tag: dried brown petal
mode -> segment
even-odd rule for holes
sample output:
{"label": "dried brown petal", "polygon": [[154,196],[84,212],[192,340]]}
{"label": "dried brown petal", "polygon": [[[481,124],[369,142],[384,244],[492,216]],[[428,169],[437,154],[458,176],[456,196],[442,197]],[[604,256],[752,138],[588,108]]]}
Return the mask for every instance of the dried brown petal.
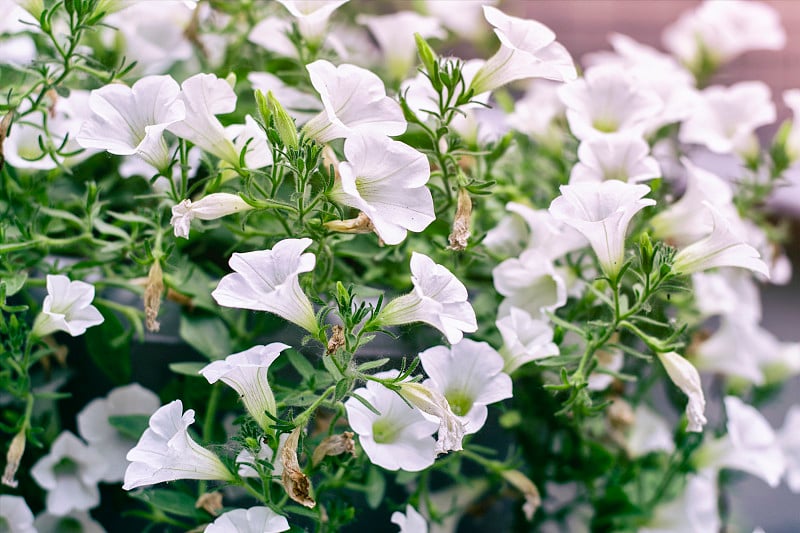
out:
{"label": "dried brown petal", "polygon": [[164,289],[163,276],[163,272],[160,264],[160,260],[155,260],[150,268],[144,293],[144,306],[146,322],[146,328],[152,332],[157,332],[160,328],[160,324],[157,319],[161,304],[161,300]]}
{"label": "dried brown petal", "polygon": [[364,234],[374,232],[375,228],[372,222],[367,215],[362,212],[360,212],[358,216],[352,219],[331,221],[324,224],[324,225],[328,230],[344,233]]}
{"label": "dried brown petal", "polygon": [[312,465],[315,466],[324,459],[325,456],[333,456],[348,453],[355,457],[356,455],[355,445],[353,439],[354,433],[346,431],[341,434],[332,435],[323,440],[317,447],[314,452],[312,458]]}
{"label": "dried brown petal", "polygon": [[24,426],[15,436],[12,440],[7,454],[6,465],[2,478],[2,484],[12,488],[16,488],[18,483],[15,477],[17,471],[26,446],[26,429]]}
{"label": "dried brown petal", "polygon": [[521,492],[525,500],[523,507],[523,511],[527,520],[530,521],[541,504],[541,499],[539,491],[533,482],[526,476],[522,473],[516,470],[506,470],[502,472],[503,478],[516,489]]}
{"label": "dried brown petal", "polygon": [[633,410],[629,403],[620,398],[614,398],[608,409],[607,414],[609,422],[613,428],[623,430],[633,425],[635,421],[635,415]]}
{"label": "dried brown petal", "polygon": [[202,509],[204,510],[213,516],[218,516],[223,508],[223,496],[221,492],[213,492],[209,493],[205,493],[200,496],[196,502],[195,508]]}
{"label": "dried brown petal", "polygon": [[309,478],[301,471],[298,460],[297,453],[297,449],[299,442],[299,438],[302,427],[298,426],[292,432],[281,450],[281,458],[283,465],[282,482],[289,497],[296,502],[309,508],[315,507],[316,503],[310,496],[311,487]]}
{"label": "dried brown petal", "polygon": [[336,352],[340,348],[344,347],[346,343],[344,333],[343,327],[335,324],[332,328],[332,333],[331,337],[328,342],[325,354],[330,355]]}
{"label": "dried brown petal", "polygon": [[468,191],[463,188],[459,190],[456,214],[454,219],[452,231],[448,238],[450,244],[449,249],[457,251],[463,251],[467,246],[471,231],[471,224],[472,202]]}

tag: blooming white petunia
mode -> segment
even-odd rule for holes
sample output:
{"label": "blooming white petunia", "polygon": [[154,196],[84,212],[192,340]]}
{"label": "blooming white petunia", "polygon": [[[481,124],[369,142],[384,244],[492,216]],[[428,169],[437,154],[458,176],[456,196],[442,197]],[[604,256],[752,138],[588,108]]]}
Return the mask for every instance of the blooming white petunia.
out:
{"label": "blooming white petunia", "polygon": [[106,533],[104,529],[99,522],[95,521],[87,511],[73,511],[65,515],[58,516],[48,513],[43,513],[37,516],[34,521],[34,526],[39,533],[61,533],[65,532],[86,533]]}
{"label": "blooming white petunia", "polygon": [[304,127],[305,133],[319,142],[324,143],[358,133],[368,136],[395,136],[405,132],[407,125],[400,105],[393,99],[387,95],[383,81],[375,74],[365,69],[349,64],[343,64],[337,67],[325,60],[318,60],[306,66],[313,86],[320,96],[324,110],[308,121]]}
{"label": "blooming white petunia", "polygon": [[40,459],[31,470],[31,475],[38,484],[47,491],[46,506],[49,513],[60,516],[75,510],[89,510],[100,503],[100,496],[97,484],[106,470],[106,464],[102,461],[98,461],[94,451],[72,433],[64,430],[51,445],[49,453]]}
{"label": "blooming white petunia", "polygon": [[234,253],[229,261],[229,265],[235,272],[222,278],[217,287],[212,293],[212,297],[222,306],[271,312],[302,327],[313,334],[319,330],[312,304],[299,285],[299,274],[312,271],[317,261],[313,253],[303,253],[312,243],[312,239],[285,239],[277,243],[272,249],[242,253]]}
{"label": "blooming white petunia", "polygon": [[324,36],[329,18],[336,9],[347,2],[349,0],[278,0],[278,2],[284,6],[295,19],[297,23],[298,29],[303,38],[313,43],[321,41]]}
{"label": "blooming white petunia", "polygon": [[98,456],[97,460],[106,465],[101,481],[114,483],[123,481],[126,466],[125,457],[129,450],[137,443],[128,437],[111,424],[109,417],[139,415],[150,416],[160,407],[159,396],[138,384],[134,383],[113,389],[106,398],[96,398],[86,405],[77,416],[78,432]]}
{"label": "blooming white petunia", "polygon": [[794,404],[787,413],[783,425],[777,435],[778,441],[785,456],[786,462],[785,480],[787,485],[792,492],[800,493],[800,406]]}
{"label": "blooming white petunia", "polygon": [[473,332],[477,330],[475,313],[468,300],[467,288],[445,267],[436,263],[426,255],[413,251],[410,266],[414,288],[411,293],[398,297],[388,302],[380,312],[377,320],[382,325],[387,326],[423,322],[431,325],[441,331],[452,345],[463,338],[463,332]]}
{"label": "blooming white petunia", "polygon": [[214,220],[232,214],[253,209],[239,195],[227,193],[212,193],[195,202],[190,199],[185,199],[171,208],[172,216],[170,222],[174,229],[175,236],[188,239],[190,231],[191,221],[195,219],[204,220]]}
{"label": "blooming white petunia", "polygon": [[530,136],[548,146],[560,144],[563,135],[560,130],[554,123],[557,118],[563,116],[565,109],[564,105],[558,96],[558,89],[561,85],[560,83],[544,79],[532,79],[528,84],[525,94],[516,102],[513,110],[506,119],[508,125],[513,129]]}
{"label": "blooming white petunia", "polygon": [[424,384],[444,394],[453,412],[463,420],[466,434],[474,434],[482,428],[488,415],[487,405],[512,397],[512,380],[503,370],[505,362],[501,355],[486,342],[477,342],[466,338],[448,348],[444,346],[438,346],[427,349],[419,354],[420,361],[429,379]]}
{"label": "blooming white petunia", "polygon": [[34,527],[34,516],[23,497],[5,494],[0,495],[0,522],[9,533],[37,533],[38,530]]}
{"label": "blooming white petunia", "polygon": [[614,179],[631,183],[635,183],[653,179],[661,175],[659,164],[653,157],[649,156],[650,147],[640,135],[625,131],[587,139],[579,144],[578,153],[579,161],[573,166],[570,176],[570,183],[593,181],[604,181]]}
{"label": "blooming white petunia", "polygon": [[547,321],[533,318],[529,313],[516,307],[511,307],[507,315],[497,320],[495,324],[503,339],[503,347],[498,351],[504,359],[503,372],[510,374],[528,362],[560,354],[558,346],[553,342],[553,328]]}
{"label": "blooming white petunia", "polygon": [[430,167],[426,156],[407,145],[384,136],[357,136],[347,138],[344,149],[347,160],[339,165],[340,179],[336,180],[330,194],[331,200],[360,210],[368,216],[381,239],[388,244],[398,244],[404,240],[408,230],[420,232],[435,220],[435,215],[432,196],[426,185],[430,177]]}
{"label": "blooming white petunia", "polygon": [[557,219],[579,231],[589,242],[596,255],[605,274],[611,278],[615,277],[624,263],[625,239],[630,220],[642,209],[656,204],[655,200],[642,198],[651,191],[648,186],[640,184],[631,184],[615,180],[597,183],[593,182],[564,185],[560,187],[561,195],[553,200],[548,211]]}
{"label": "blooming white petunia", "polygon": [[731,268],[721,268],[714,271],[696,273],[692,275],[692,282],[695,304],[702,318],[706,318],[719,315],[726,317],[736,317],[739,322],[756,324],[761,320],[762,314],[761,299],[759,289],[752,275],[743,269]]}
{"label": "blooming white petunia", "polygon": [[83,335],[87,328],[101,324],[104,320],[103,316],[91,303],[94,298],[95,292],[94,285],[81,281],[72,281],[65,275],[47,275],[46,282],[48,293],[43,302],[42,309],[35,319],[32,329],[32,336],[41,337],[57,331],[64,331],[73,336]]}
{"label": "blooming white petunia", "polygon": [[759,385],[764,384],[764,375],[759,367],[757,358],[760,351],[773,348],[771,341],[773,337],[758,326],[757,322],[744,320],[732,317],[721,319],[720,327],[711,336],[696,347],[694,359],[697,369],[703,372],[713,372],[745,379],[749,382]]}
{"label": "blooming white petunia", "polygon": [[514,307],[524,310],[532,316],[539,317],[545,311],[551,311],[565,305],[567,298],[566,283],[563,277],[555,269],[553,262],[546,256],[537,250],[533,249],[527,249],[517,258],[511,258],[502,262],[492,270],[492,274],[494,286],[498,293],[505,297],[499,308],[499,316],[506,316],[510,311]]}
{"label": "blooming white petunia", "polygon": [[637,458],[652,452],[661,451],[671,454],[675,449],[675,445],[672,428],[658,413],[644,404],[640,404],[634,411],[634,421],[627,433],[624,445],[626,450],[630,457]]}
{"label": "blooming white petunia", "polygon": [[637,531],[641,533],[706,533],[719,530],[721,522],[718,509],[718,497],[717,482],[707,473],[687,475],[685,492],[675,499],[657,507],[651,520]]}
{"label": "blooming white petunia", "polygon": [[180,91],[178,84],[171,76],[149,76],[139,79],[131,88],[121,84],[109,84],[92,92],[88,103],[94,115],[83,126],[77,137],[78,143],[83,147],[104,150],[116,155],[138,155],[148,164],[162,173],[166,172],[172,160],[163,133],[168,126],[185,118],[184,103],[177,98]]}
{"label": "blooming white petunia", "polygon": [[260,506],[247,509],[236,509],[222,514],[206,527],[205,533],[229,533],[233,532],[242,533],[276,533],[288,530],[290,526],[286,518],[267,507]]}
{"label": "blooming white petunia", "polygon": [[699,374],[696,368],[687,360],[675,352],[659,353],[657,355],[668,375],[673,382],[688,398],[686,409],[686,414],[688,421],[687,432],[702,432],[703,428],[707,421],[704,414],[706,403]]}
{"label": "blooming white petunia", "polygon": [[[411,407],[396,393],[374,381],[368,381],[365,387],[353,391],[370,403],[381,415],[376,414],[352,396],[344,403],[349,424],[358,435],[361,446],[372,463],[390,470],[421,471],[434,463],[436,442],[432,436],[437,430],[439,424],[424,417],[420,411]],[[397,374],[383,373],[382,376],[389,377]]]}
{"label": "blooming white petunia", "polygon": [[555,41],[555,34],[545,25],[535,21],[510,16],[491,6],[483,6],[484,14],[487,21],[494,27],[494,31],[501,43],[500,49],[491,57],[476,75],[469,87],[477,94],[490,91],[517,80],[538,77],[559,81],[572,81],[578,76],[572,59],[568,51],[559,43]]}
{"label": "blooming white petunia", "polygon": [[396,510],[391,516],[391,522],[399,526],[400,528],[400,533],[428,533],[428,524],[424,517],[415,509],[411,505],[407,505],[405,513]]}
{"label": "blooming white petunia", "polygon": [[125,473],[123,489],[128,490],[138,487],[182,479],[216,480],[231,481],[234,477],[217,455],[201,446],[192,439],[188,432],[189,426],[194,423],[194,410],[190,409],[184,413],[182,402],[178,399],[158,409],[150,418],[149,425],[134,448],[128,452],[127,459],[130,463]]}
{"label": "blooming white petunia", "polygon": [[202,368],[199,373],[211,383],[221,381],[235,390],[243,402],[248,412],[265,432],[271,432],[272,420],[266,413],[276,416],[276,408],[275,399],[268,378],[269,367],[289,345],[276,342],[267,345],[255,346],[247,350],[230,355],[223,360],[214,361]]}
{"label": "blooming white petunia", "polygon": [[270,16],[263,19],[253,27],[247,37],[249,41],[260,46],[269,51],[281,56],[296,58],[298,54],[298,51],[294,43],[288,36],[292,30],[292,25],[289,20],[282,18]]}

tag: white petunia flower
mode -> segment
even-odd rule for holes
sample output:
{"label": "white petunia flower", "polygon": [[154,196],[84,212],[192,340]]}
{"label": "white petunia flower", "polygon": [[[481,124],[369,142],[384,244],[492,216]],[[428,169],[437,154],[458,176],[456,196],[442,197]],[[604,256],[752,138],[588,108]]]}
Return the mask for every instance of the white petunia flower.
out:
{"label": "white petunia flower", "polygon": [[172,214],[170,223],[174,228],[174,236],[188,239],[190,231],[191,221],[195,219],[206,220],[214,220],[232,214],[253,209],[239,195],[227,193],[212,193],[195,202],[189,199],[185,199],[171,208]]}
{"label": "white petunia flower", "polygon": [[500,49],[491,57],[476,75],[470,86],[476,94],[490,91],[517,80],[538,77],[559,81],[572,81],[578,76],[570,53],[559,43],[555,41],[555,34],[545,25],[535,21],[510,16],[491,6],[483,6],[484,14],[487,21],[494,27],[494,31],[501,43]]}
{"label": "white petunia flower", "polygon": [[36,318],[32,328],[32,335],[42,337],[57,331],[65,331],[74,337],[84,334],[87,328],[101,324],[104,320],[102,314],[91,303],[94,298],[95,292],[94,285],[81,281],[70,281],[68,277],[63,275],[47,275],[46,282],[48,293],[43,302],[42,310]]}
{"label": "white petunia flower", "polygon": [[235,272],[222,278],[217,287],[212,293],[212,297],[222,306],[271,312],[302,327],[313,334],[319,330],[312,304],[300,287],[298,278],[301,273],[310,272],[315,267],[316,259],[313,253],[303,253],[312,243],[311,239],[285,239],[277,243],[272,249],[243,253],[234,253],[229,261],[229,265]]}
{"label": "white petunia flower", "polygon": [[178,84],[171,76],[150,76],[139,79],[131,88],[121,84],[110,84],[91,92],[89,103],[93,115],[83,126],[76,139],[82,147],[104,150],[116,155],[139,155],[147,164],[165,174],[172,160],[163,133],[168,126],[185,118],[184,103],[177,98],[180,91]]}
{"label": "white petunia flower", "polygon": [[58,516],[48,513],[43,513],[37,516],[34,522],[34,526],[39,533],[105,533],[105,530],[100,523],[94,520],[88,512],[84,511],[73,511],[63,516]]}
{"label": "white petunia flower", "polygon": [[475,313],[468,300],[467,288],[447,269],[435,263],[428,256],[413,251],[410,266],[414,288],[411,293],[398,297],[388,302],[380,312],[378,319],[381,325],[387,326],[423,322],[429,324],[442,332],[451,344],[459,342],[463,337],[464,332],[473,332],[477,330]]}
{"label": "white petunia flower", "polygon": [[278,0],[289,12],[295,19],[297,23],[298,29],[303,38],[313,43],[318,43],[323,39],[329,18],[336,9],[347,2],[349,0]]}
{"label": "white petunia flower", "polygon": [[492,270],[493,281],[496,291],[505,297],[499,309],[499,316],[506,316],[513,307],[522,309],[534,317],[538,317],[545,311],[551,311],[565,305],[567,298],[566,283],[564,279],[555,269],[553,262],[539,251],[530,249],[523,251],[519,258],[511,258],[504,261]]}
{"label": "white petunia flower", "polygon": [[706,404],[701,381],[697,369],[687,360],[674,352],[658,353],[657,355],[668,375],[673,382],[688,398],[686,409],[686,414],[688,421],[687,432],[702,432],[703,428],[707,421],[704,414]]}
{"label": "white petunia flower", "polygon": [[428,533],[428,524],[424,517],[411,506],[407,504],[405,513],[396,510],[391,516],[391,522],[400,527],[399,533]]}
{"label": "white petunia flower", "polygon": [[375,74],[365,69],[349,64],[344,64],[337,67],[325,60],[318,60],[306,66],[312,84],[319,94],[325,110],[308,121],[304,127],[306,134],[323,144],[338,138],[345,138],[357,133],[368,136],[399,135],[405,132],[407,125],[400,105],[393,99],[387,95],[383,81]]}
{"label": "white petunia flower", "polygon": [[212,480],[231,481],[234,477],[217,455],[196,443],[188,433],[188,428],[194,421],[194,410],[190,409],[183,413],[183,406],[181,400],[175,400],[157,410],[150,418],[149,425],[134,448],[127,455],[127,460],[131,462],[127,467],[123,489],[128,490],[143,486],[182,479]]}
{"label": "white petunia flower", "polygon": [[261,506],[247,509],[236,509],[222,514],[206,527],[205,533],[276,533],[288,530],[290,526],[286,518],[267,507]]}
{"label": "white petunia flower", "polygon": [[496,321],[496,326],[502,337],[504,345],[499,352],[504,359],[503,372],[510,374],[528,362],[560,354],[558,346],[553,342],[553,328],[547,321],[532,318],[530,314],[523,310],[516,307],[511,307],[508,314]]}
{"label": "white petunia flower", "polygon": [[589,242],[596,255],[605,274],[611,278],[615,277],[624,263],[625,239],[630,220],[642,209],[656,204],[655,200],[642,198],[651,191],[647,185],[636,185],[612,180],[599,183],[588,182],[560,186],[561,195],[552,201],[549,211],[557,219],[579,231]]}
{"label": "white petunia flower", "polygon": [[277,342],[266,345],[253,347],[245,351],[230,355],[223,360],[213,361],[198,372],[212,384],[220,380],[235,390],[243,402],[248,412],[264,431],[271,432],[270,426],[273,420],[264,413],[276,414],[276,408],[275,399],[269,384],[268,373],[270,365],[276,360],[283,350],[290,347],[285,344]]}
{"label": "white petunia flower", "polygon": [[425,385],[443,394],[452,410],[464,422],[466,434],[474,434],[482,428],[488,415],[487,405],[512,397],[512,380],[503,370],[505,363],[501,355],[486,342],[478,342],[468,339],[464,339],[451,347],[438,346],[427,349],[419,354],[420,362],[430,379],[425,381]]}
{"label": "white petunia flower", "polygon": [[532,79],[528,84],[526,92],[516,103],[513,110],[506,119],[507,124],[512,128],[533,138],[547,146],[559,146],[562,141],[563,132],[555,124],[556,119],[564,115],[565,107],[558,95],[558,89],[561,85],[560,83],[544,79]]}
{"label": "white petunia flower", "polygon": [[714,334],[697,346],[694,359],[697,369],[703,372],[714,372],[729,376],[735,376],[745,379],[749,382],[759,385],[764,384],[764,376],[757,362],[758,353],[763,350],[772,348],[772,336],[758,326],[756,322],[749,322],[732,317],[722,319],[720,326]]}
{"label": "white petunia flower", "polygon": [[420,232],[435,220],[435,215],[432,196],[426,185],[430,177],[430,167],[426,156],[407,145],[383,136],[366,137],[361,135],[347,138],[344,149],[347,160],[339,165],[340,179],[336,180],[330,195],[334,201],[361,210],[372,222],[379,237],[388,244],[398,244],[404,240],[408,230]]}
{"label": "white petunia flower", "polygon": [[150,416],[160,407],[158,395],[134,383],[113,389],[106,398],[97,398],[87,404],[77,416],[77,422],[79,433],[90,446],[93,452],[99,455],[106,468],[101,480],[106,482],[117,483],[123,480],[126,467],[125,457],[129,450],[136,444],[135,440],[124,435],[110,423],[109,418],[117,416],[143,415]]}
{"label": "white petunia flower", "polygon": [[714,531],[719,531],[721,522],[718,509],[718,493],[715,479],[704,473],[696,475],[687,475],[687,484],[684,493],[675,499],[657,507],[653,517],[650,522],[638,530],[641,533],[708,533]]}
{"label": "white petunia flower", "polygon": [[800,493],[800,406],[794,405],[789,410],[786,415],[783,426],[777,434],[778,442],[785,456],[786,464],[785,481],[790,490],[795,493]]}
{"label": "white petunia flower", "polygon": [[290,21],[282,18],[270,16],[265,18],[253,27],[248,36],[248,41],[258,45],[269,51],[281,56],[296,58],[298,54],[298,50],[288,35],[292,30],[292,25]]}
{"label": "white petunia flower", "polygon": [[412,408],[396,393],[374,381],[368,381],[365,388],[358,389],[354,392],[369,402],[381,415],[377,415],[352,396],[345,403],[349,424],[358,435],[361,446],[372,463],[390,470],[420,471],[432,465],[435,459],[436,440],[432,436],[436,431],[438,426],[437,422],[426,419],[420,411]]}
{"label": "white petunia flower", "polygon": [[657,412],[651,409],[644,404],[640,404],[634,411],[634,421],[627,434],[625,441],[625,448],[630,457],[637,458],[652,452],[661,451],[671,454],[675,449],[675,445],[672,428]]}
{"label": "white petunia flower", "polygon": [[579,162],[573,166],[570,176],[570,183],[593,181],[605,181],[614,179],[631,183],[635,183],[653,179],[661,175],[659,164],[654,158],[649,156],[650,148],[646,141],[637,134],[623,131],[584,140],[579,146],[578,151]]}
{"label": "white petunia flower", "polygon": [[0,496],[0,523],[8,533],[37,533],[38,530],[34,527],[34,516],[23,497],[4,494]]}
{"label": "white petunia flower", "polygon": [[63,431],[50,446],[50,452],[36,463],[31,470],[32,477],[47,493],[46,506],[49,513],[61,516],[73,510],[88,510],[100,504],[100,496],[97,484],[106,470],[106,464],[102,461],[98,461],[95,452],[69,431]]}
{"label": "white petunia flower", "polygon": [[703,318],[721,315],[725,317],[736,317],[737,322],[757,324],[761,319],[762,315],[761,299],[759,289],[752,275],[743,269],[733,268],[722,268],[715,271],[696,273],[692,275],[692,285],[695,298],[695,304]]}

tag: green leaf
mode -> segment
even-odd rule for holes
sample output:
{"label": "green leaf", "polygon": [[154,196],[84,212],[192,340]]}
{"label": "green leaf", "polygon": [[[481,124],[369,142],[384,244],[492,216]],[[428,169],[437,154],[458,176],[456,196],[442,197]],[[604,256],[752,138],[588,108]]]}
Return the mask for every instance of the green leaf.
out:
{"label": "green leaf", "polygon": [[105,374],[116,384],[121,385],[129,382],[131,376],[130,343],[132,332],[125,327],[114,312],[101,304],[95,303],[95,305],[104,317],[104,323],[88,329],[84,336],[89,354],[96,365]]}
{"label": "green leaf", "polygon": [[377,467],[371,467],[367,475],[365,491],[367,502],[371,509],[376,509],[381,503],[384,497],[386,486],[386,482],[385,478],[381,472]]}
{"label": "green leaf", "polygon": [[151,489],[138,494],[132,492],[131,496],[138,499],[163,512],[176,515],[200,519],[208,519],[207,514],[195,508],[195,498],[187,494],[166,489]]}
{"label": "green leaf", "polygon": [[301,375],[304,380],[308,380],[314,373],[314,368],[304,355],[297,351],[292,349],[288,349],[283,352],[287,357],[290,363],[297,371]]}
{"label": "green leaf", "polygon": [[101,234],[114,236],[124,240],[130,240],[130,235],[122,229],[118,227],[98,219],[93,220],[93,227]]}
{"label": "green leaf", "polygon": [[179,336],[195,349],[210,360],[223,359],[232,353],[232,343],[229,332],[223,321],[219,317],[208,315],[182,313],[179,331]]}
{"label": "green leaf", "polygon": [[169,365],[170,370],[175,373],[192,377],[203,377],[199,374],[199,370],[205,367],[207,365],[205,363],[197,362],[180,362],[178,363],[173,363]]}
{"label": "green leaf", "polygon": [[138,440],[147,428],[150,416],[146,415],[125,415],[123,416],[109,416],[108,420],[111,426],[117,429],[123,435],[133,440]]}
{"label": "green leaf", "polygon": [[5,284],[5,294],[7,297],[13,295],[22,289],[28,276],[26,272],[20,272],[12,274],[10,273],[5,273],[0,276],[0,282]]}
{"label": "green leaf", "polygon": [[358,366],[358,371],[365,372],[377,368],[381,367],[388,363],[392,359],[384,357],[384,358],[377,359],[372,361],[368,361]]}

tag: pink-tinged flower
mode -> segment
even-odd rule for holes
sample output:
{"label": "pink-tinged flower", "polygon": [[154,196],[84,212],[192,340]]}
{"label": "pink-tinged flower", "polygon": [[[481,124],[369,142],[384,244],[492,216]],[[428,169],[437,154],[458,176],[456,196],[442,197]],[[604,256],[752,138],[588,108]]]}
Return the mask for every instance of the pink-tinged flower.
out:
{"label": "pink-tinged flower", "polygon": [[63,275],[48,275],[46,281],[48,293],[44,300],[40,314],[35,319],[32,330],[32,334],[37,337],[42,337],[57,331],[64,331],[73,336],[78,336],[84,334],[87,328],[101,324],[104,320],[103,316],[91,303],[94,298],[95,290],[93,285],[80,281],[70,281],[68,277]]}
{"label": "pink-tinged flower", "polygon": [[222,514],[206,527],[205,533],[276,533],[288,530],[290,526],[286,518],[278,514],[270,508],[261,506],[247,509],[236,509]]}
{"label": "pink-tinged flower", "polygon": [[214,220],[232,214],[253,209],[239,195],[227,193],[212,193],[195,202],[189,199],[185,199],[171,208],[172,214],[170,223],[174,228],[174,236],[188,239],[190,231],[191,221],[195,219],[204,220]]}
{"label": "pink-tinged flower", "polygon": [[704,414],[706,403],[699,374],[696,368],[687,360],[675,352],[657,353],[658,357],[671,380],[688,398],[686,409],[686,414],[688,421],[687,432],[702,432],[703,428],[707,421]]}

